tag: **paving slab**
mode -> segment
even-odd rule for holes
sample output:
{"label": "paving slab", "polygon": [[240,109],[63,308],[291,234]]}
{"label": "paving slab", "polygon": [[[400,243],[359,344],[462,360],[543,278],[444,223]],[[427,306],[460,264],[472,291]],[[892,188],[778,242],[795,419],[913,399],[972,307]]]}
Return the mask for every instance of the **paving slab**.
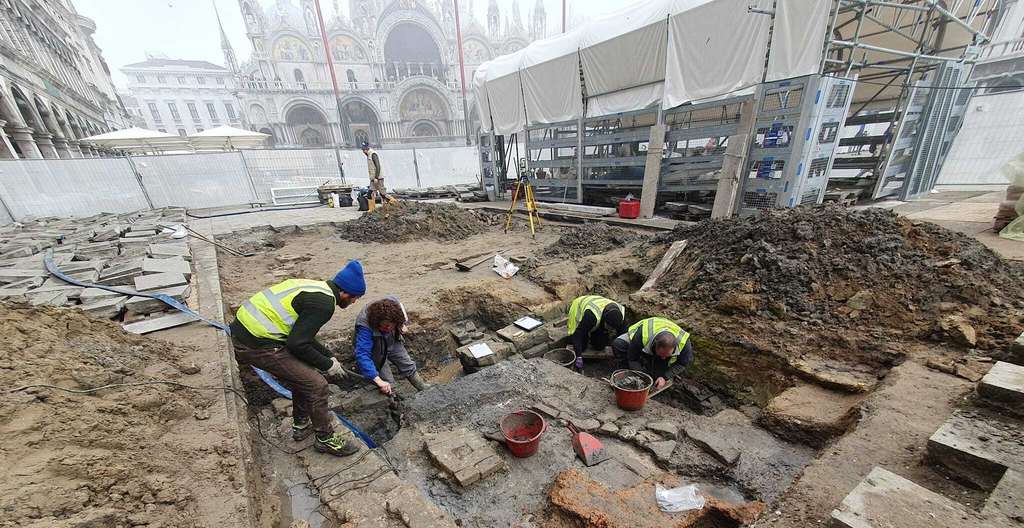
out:
{"label": "paving slab", "polygon": [[65,292],[54,291],[50,292],[35,294],[31,294],[27,295],[29,301],[32,306],[63,306],[69,303],[69,298]]}
{"label": "paving slab", "polygon": [[[144,315],[167,310],[170,308],[167,304],[160,300],[147,297],[133,296],[125,303],[125,308],[133,314],[140,315]],[[159,290],[150,291],[146,293],[167,295],[180,302],[184,302],[185,298],[190,294],[191,290],[190,285],[181,285],[173,287]]]}
{"label": "paving slab", "polygon": [[841,504],[831,514],[832,526],[844,528],[958,528],[968,526],[983,526],[978,518],[961,505],[882,468],[876,467],[843,499]]}
{"label": "paving slab", "polygon": [[928,440],[928,460],[948,468],[958,477],[966,480],[984,489],[993,490],[1006,470],[1024,471],[1024,422],[995,412],[979,410],[955,412]]}
{"label": "paving slab", "polygon": [[167,244],[150,244],[148,248],[149,254],[154,257],[163,256],[179,256],[187,259],[191,259],[191,252],[187,245],[183,243],[179,244],[175,243],[171,243]]}
{"label": "paving slab", "polygon": [[143,334],[184,325],[199,319],[195,316],[181,312],[178,312],[168,315],[151,318],[122,326],[128,332],[138,334]]}
{"label": "paving slab", "polygon": [[143,275],[135,277],[133,281],[137,291],[144,291],[162,289],[187,284],[187,280],[183,274],[179,273],[158,273],[150,275]]}
{"label": "paving slab", "polygon": [[80,301],[84,304],[89,304],[112,298],[118,297],[123,295],[113,292],[98,288],[85,288],[79,295]]}
{"label": "paving slab", "polygon": [[167,273],[179,273],[185,275],[191,275],[192,271],[191,266],[187,261],[179,257],[171,257],[173,258],[159,259],[147,258],[142,261],[142,269],[144,274]]}
{"label": "paving slab", "polygon": [[85,312],[98,318],[111,319],[118,316],[124,308],[127,297],[123,295],[116,295],[118,296],[99,300],[86,304],[76,306]]}
{"label": "paving slab", "polygon": [[543,325],[530,331],[523,330],[513,324],[505,327],[497,331],[498,336],[513,344],[517,351],[525,351],[537,345],[547,342],[548,336],[547,325]]}
{"label": "paving slab", "polygon": [[996,363],[982,379],[977,388],[979,394],[984,398],[1002,403],[1014,405],[1017,410],[1024,411],[1024,366],[1000,361]]}

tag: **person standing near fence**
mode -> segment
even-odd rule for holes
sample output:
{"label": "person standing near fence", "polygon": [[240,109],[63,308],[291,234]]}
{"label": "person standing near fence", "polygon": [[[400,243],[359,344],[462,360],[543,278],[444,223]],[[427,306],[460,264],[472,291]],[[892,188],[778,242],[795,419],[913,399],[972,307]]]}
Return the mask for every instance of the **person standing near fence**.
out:
{"label": "person standing near fence", "polygon": [[382,205],[386,202],[392,202],[395,200],[386,194],[383,173],[378,153],[370,147],[369,142],[362,142],[361,147],[362,151],[367,158],[370,194],[370,198],[368,202],[368,211],[372,212],[375,208],[375,204],[379,200]]}

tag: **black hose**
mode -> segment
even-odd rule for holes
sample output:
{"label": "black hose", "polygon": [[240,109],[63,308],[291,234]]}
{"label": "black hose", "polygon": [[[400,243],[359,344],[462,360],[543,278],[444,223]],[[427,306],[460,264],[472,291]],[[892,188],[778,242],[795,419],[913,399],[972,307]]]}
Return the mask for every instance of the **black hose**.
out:
{"label": "black hose", "polygon": [[247,214],[269,211],[275,211],[294,210],[324,207],[324,204],[312,204],[310,205],[293,206],[287,207],[262,208],[240,211],[226,213],[222,213],[210,215],[196,215],[186,211],[186,217],[198,219],[205,219],[223,217]]}

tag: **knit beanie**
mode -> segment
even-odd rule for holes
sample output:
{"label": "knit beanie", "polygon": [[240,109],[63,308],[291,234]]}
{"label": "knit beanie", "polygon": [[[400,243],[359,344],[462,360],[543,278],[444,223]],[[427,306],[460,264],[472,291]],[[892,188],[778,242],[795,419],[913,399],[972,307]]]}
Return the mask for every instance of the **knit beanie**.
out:
{"label": "knit beanie", "polygon": [[357,260],[352,260],[340,271],[334,276],[333,283],[342,291],[353,296],[361,296],[365,294],[366,287],[361,263]]}

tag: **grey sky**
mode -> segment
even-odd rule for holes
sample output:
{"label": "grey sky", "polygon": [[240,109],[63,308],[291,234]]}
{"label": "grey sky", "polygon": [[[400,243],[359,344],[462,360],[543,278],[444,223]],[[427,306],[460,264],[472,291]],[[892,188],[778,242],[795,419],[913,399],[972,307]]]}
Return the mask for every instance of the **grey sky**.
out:
{"label": "grey sky", "polygon": [[[165,53],[170,58],[200,60],[223,64],[219,35],[213,5],[215,1],[226,32],[240,61],[244,62],[250,55],[251,47],[245,35],[243,23],[237,0],[72,0],[79,13],[95,20],[97,24],[95,39],[110,67],[115,84],[120,88],[125,88],[125,79],[119,70],[124,65],[145,60],[146,51]],[[568,0],[570,24],[615,10],[632,2],[626,0]],[[561,0],[544,0],[550,34],[556,32],[561,25]],[[471,0],[477,20],[484,24],[488,0]],[[519,0],[520,9],[524,24],[528,24],[527,16],[534,6],[535,0]],[[320,0],[326,19],[333,17],[333,0]],[[514,0],[497,0],[503,14],[510,12]],[[347,16],[347,0],[339,0],[340,7]],[[586,5],[586,13],[576,13],[580,5]],[[278,0],[259,0],[266,6]]]}

